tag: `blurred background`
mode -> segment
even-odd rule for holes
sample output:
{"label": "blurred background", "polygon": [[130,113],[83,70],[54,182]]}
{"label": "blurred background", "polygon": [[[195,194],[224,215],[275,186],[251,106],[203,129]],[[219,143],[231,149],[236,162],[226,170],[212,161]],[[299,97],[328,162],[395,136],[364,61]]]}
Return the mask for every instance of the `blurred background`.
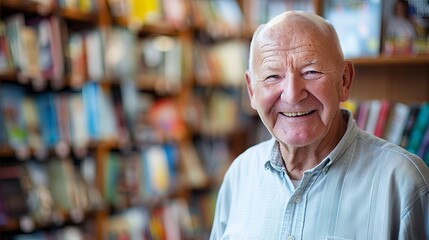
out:
{"label": "blurred background", "polygon": [[360,128],[397,144],[420,156],[429,164],[429,38],[429,2],[422,0],[396,1],[392,0],[160,0],[0,0],[0,239],[30,240],[61,239],[67,240],[94,239],[208,239],[211,227],[217,192],[226,169],[237,156],[249,146],[270,138],[268,133],[249,104],[244,77],[248,62],[248,49],[252,34],[258,25],[287,10],[304,10],[324,16],[337,29],[346,58],[354,62],[357,73],[350,100],[341,105],[352,111]]}

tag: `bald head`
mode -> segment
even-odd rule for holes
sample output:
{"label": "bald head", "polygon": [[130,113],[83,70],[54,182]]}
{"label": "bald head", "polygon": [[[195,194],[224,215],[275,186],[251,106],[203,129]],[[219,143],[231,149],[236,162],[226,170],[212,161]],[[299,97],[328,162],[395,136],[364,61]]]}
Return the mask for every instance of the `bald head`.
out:
{"label": "bald head", "polygon": [[337,34],[333,26],[320,16],[311,13],[300,11],[288,11],[273,18],[269,22],[258,27],[253,36],[250,47],[249,69],[251,72],[254,67],[253,64],[254,55],[258,53],[258,49],[262,48],[265,40],[280,38],[285,39],[284,46],[287,49],[287,45],[296,42],[303,42],[320,44],[330,51],[332,51],[332,60],[341,61],[345,61]]}

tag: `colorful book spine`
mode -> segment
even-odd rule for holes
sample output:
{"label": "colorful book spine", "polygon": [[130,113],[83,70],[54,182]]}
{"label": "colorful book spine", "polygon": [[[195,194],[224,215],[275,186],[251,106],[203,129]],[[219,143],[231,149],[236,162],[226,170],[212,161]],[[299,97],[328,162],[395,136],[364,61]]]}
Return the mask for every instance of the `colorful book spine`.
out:
{"label": "colorful book spine", "polygon": [[398,102],[393,105],[391,111],[388,122],[386,128],[384,132],[384,137],[385,139],[398,145],[400,144],[401,138],[405,128],[407,119],[409,115],[410,109],[409,105],[401,103]]}
{"label": "colorful book spine", "polygon": [[408,117],[406,123],[402,136],[400,144],[401,147],[405,148],[408,146],[410,135],[412,130],[418,114],[420,109],[420,104],[412,104],[410,107],[410,112]]}
{"label": "colorful book spine", "polygon": [[428,127],[429,121],[428,122],[429,116],[429,103],[423,103],[421,106],[414,125],[410,134],[409,142],[407,146],[407,150],[413,153],[417,153],[427,127]]}
{"label": "colorful book spine", "polygon": [[51,148],[55,147],[59,140],[58,123],[57,115],[55,105],[54,93],[50,92],[45,92],[35,95],[35,97],[37,106],[40,118],[42,132],[45,145]]}

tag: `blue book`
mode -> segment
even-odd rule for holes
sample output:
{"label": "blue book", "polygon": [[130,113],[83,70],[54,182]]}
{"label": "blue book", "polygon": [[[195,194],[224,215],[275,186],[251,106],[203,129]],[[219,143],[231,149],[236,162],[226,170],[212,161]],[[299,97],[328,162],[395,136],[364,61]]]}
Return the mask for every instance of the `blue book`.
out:
{"label": "blue book", "polygon": [[405,127],[403,131],[402,136],[400,143],[400,146],[406,149],[409,143],[409,139],[414,125],[416,121],[417,116],[420,110],[420,104],[411,104],[410,107],[408,118],[407,118]]}
{"label": "blue book", "polygon": [[416,118],[416,120],[411,132],[409,139],[409,144],[408,142],[407,150],[413,153],[417,154],[419,148],[421,143],[427,127],[428,127],[429,121],[428,122],[429,116],[429,103],[427,102],[426,102],[421,105],[420,110]]}
{"label": "blue book", "polygon": [[8,141],[7,140],[7,136],[6,129],[5,125],[4,118],[3,114],[0,114],[0,147],[3,146],[7,145]]}
{"label": "blue book", "polygon": [[[426,129],[423,135],[423,137],[418,150],[417,155],[418,155],[423,158],[426,152],[429,148],[429,124],[427,128],[426,126]],[[429,122],[429,119],[428,120]]]}
{"label": "blue book", "polygon": [[100,93],[99,85],[93,82],[87,82],[82,88],[82,94],[85,112],[87,119],[87,126],[89,138],[92,140],[98,140],[100,136],[99,121],[99,115],[100,117],[99,108],[99,103],[98,101]]}
{"label": "blue book", "polygon": [[24,87],[19,85],[14,84],[2,83],[0,90],[0,112],[2,119],[3,127],[5,131],[7,143],[14,149],[21,149],[27,147],[27,131],[25,127],[25,123],[24,116],[22,110],[22,103],[24,98],[26,94]]}
{"label": "blue book", "polygon": [[55,147],[59,140],[59,133],[58,126],[57,115],[55,107],[55,102],[54,93],[50,92],[44,92],[35,95],[36,104],[39,114],[42,132],[43,138],[45,145],[51,148]]}

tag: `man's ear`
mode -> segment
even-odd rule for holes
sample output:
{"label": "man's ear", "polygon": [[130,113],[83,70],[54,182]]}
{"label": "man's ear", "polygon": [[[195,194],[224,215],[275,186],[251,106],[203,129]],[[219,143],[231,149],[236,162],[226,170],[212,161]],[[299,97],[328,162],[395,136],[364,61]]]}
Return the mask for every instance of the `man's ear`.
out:
{"label": "man's ear", "polygon": [[247,90],[250,102],[251,107],[256,110],[254,103],[254,95],[252,85],[251,75],[249,70],[247,70],[245,74],[245,75]]}
{"label": "man's ear", "polygon": [[350,61],[346,61],[344,66],[342,78],[341,89],[341,101],[346,101],[349,97],[350,89],[352,85],[355,75],[355,71],[353,63]]}

